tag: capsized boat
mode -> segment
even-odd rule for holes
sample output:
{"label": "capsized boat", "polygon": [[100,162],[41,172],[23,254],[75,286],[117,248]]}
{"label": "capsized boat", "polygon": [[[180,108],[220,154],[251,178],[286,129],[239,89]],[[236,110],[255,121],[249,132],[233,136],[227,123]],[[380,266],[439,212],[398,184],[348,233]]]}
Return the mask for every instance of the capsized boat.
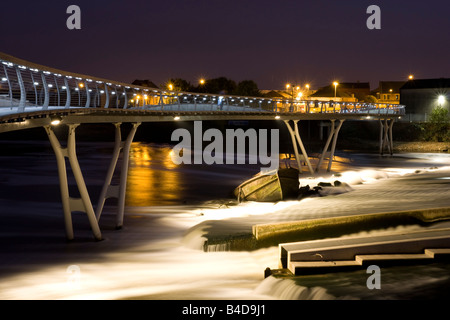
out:
{"label": "capsized boat", "polygon": [[240,201],[274,202],[278,201],[297,198],[299,190],[299,170],[295,168],[281,168],[279,169],[267,172],[261,172],[241,184],[233,191],[239,202]]}

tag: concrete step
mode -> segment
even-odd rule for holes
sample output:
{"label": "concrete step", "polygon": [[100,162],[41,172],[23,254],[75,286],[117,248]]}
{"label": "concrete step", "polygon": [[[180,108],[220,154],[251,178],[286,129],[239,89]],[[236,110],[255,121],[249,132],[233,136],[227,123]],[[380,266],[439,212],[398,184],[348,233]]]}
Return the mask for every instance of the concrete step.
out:
{"label": "concrete step", "polygon": [[293,274],[298,275],[312,274],[330,272],[335,272],[337,271],[359,269],[362,267],[366,267],[372,264],[375,264],[379,266],[389,264],[389,265],[416,262],[430,262],[438,258],[446,257],[450,258],[450,248],[446,249],[439,248],[441,249],[426,249],[424,253],[414,254],[384,254],[362,255],[357,255],[354,260],[319,261],[291,261],[288,266],[289,271]]}
{"label": "concrete step", "polygon": [[313,267],[324,270],[331,267],[352,267],[365,265],[371,261],[383,263],[399,261],[426,260],[432,259],[439,255],[448,255],[448,250],[450,247],[450,228],[445,228],[441,229],[432,229],[413,232],[394,234],[387,234],[375,236],[353,237],[329,239],[280,244],[280,267],[296,270],[300,268],[304,269]]}

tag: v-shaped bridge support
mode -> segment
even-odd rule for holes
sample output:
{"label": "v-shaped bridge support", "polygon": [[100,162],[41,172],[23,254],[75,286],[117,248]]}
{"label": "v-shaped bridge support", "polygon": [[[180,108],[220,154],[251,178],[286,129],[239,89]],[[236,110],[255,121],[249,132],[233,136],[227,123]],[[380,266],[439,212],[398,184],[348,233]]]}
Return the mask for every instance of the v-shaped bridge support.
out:
{"label": "v-shaped bridge support", "polygon": [[395,119],[385,119],[384,122],[381,118],[379,121],[380,125],[380,147],[379,145],[380,150],[379,151],[382,156],[386,147],[387,147],[388,151],[390,155],[393,155],[393,132],[392,132]]}
{"label": "v-shaped bridge support", "polygon": [[[80,124],[72,124],[68,125],[68,130],[67,147],[63,148],[55,134],[52,126],[44,126],[56,156],[64,216],[65,224],[66,236],[68,240],[72,240],[74,236],[72,220],[72,212],[84,212],[87,216],[94,236],[96,240],[102,240],[102,237],[98,222],[106,199],[112,197],[118,198],[118,206],[116,220],[116,227],[119,228],[123,225],[123,220],[128,169],[130,147],[138,126],[141,124],[135,122],[125,142],[121,140],[121,123],[116,123],[115,144],[112,160],[108,170],[95,213],[93,208],[77,157],[76,148],[75,130]],[[76,198],[70,197],[69,192],[66,162],[65,158],[68,158],[81,198]],[[119,185],[111,185],[112,178],[117,165],[118,159],[122,150],[123,152],[123,158]]]}
{"label": "v-shaped bridge support", "polygon": [[[62,202],[64,214],[66,234],[68,240],[72,240],[74,237],[71,213],[75,211],[86,212],[92,231],[96,240],[101,240],[102,238],[100,229],[92,205],[79,164],[76,153],[75,130],[79,124],[70,124],[69,129],[66,148],[62,148],[51,126],[46,126],[44,127],[48,135],[51,144],[56,156],[59,177]],[[65,158],[68,158],[80,195],[80,198],[72,198],[69,194],[68,181]]]}
{"label": "v-shaped bridge support", "polygon": [[[331,130],[323,150],[316,168],[316,172],[319,172],[321,166],[324,160],[325,156],[329,157],[328,167],[327,168],[327,172],[330,172],[337,142],[338,135],[344,121],[345,120],[339,120],[339,123],[336,128],[335,120],[333,118],[331,121]],[[328,151],[331,141],[333,141],[332,144],[330,152],[328,152]]]}
{"label": "v-shaped bridge support", "polygon": [[[339,123],[336,128],[335,119],[331,119],[331,130],[329,134],[328,138],[318,163],[316,169],[314,170],[309,159],[308,155],[304,146],[299,132],[298,125],[299,120],[293,120],[294,128],[291,127],[290,121],[286,120],[284,121],[289,131],[291,138],[295,156],[298,166],[300,173],[302,172],[302,162],[303,160],[306,164],[310,173],[319,172],[321,166],[326,156],[330,157],[329,158],[328,166],[327,171],[330,172],[336,146],[338,135],[344,121],[345,120],[339,120]],[[300,156],[298,148],[297,143],[300,148],[302,154]],[[329,146],[332,141],[332,144],[330,152],[328,152]]]}
{"label": "v-shaped bridge support", "polygon": [[[133,123],[133,126],[126,140],[122,142],[121,127],[120,129],[121,123],[115,123],[115,144],[112,158],[105,180],[96,209],[96,216],[99,221],[106,199],[111,198],[117,198],[118,200],[116,222],[116,228],[119,229],[123,226],[123,220],[125,203],[126,185],[128,172],[128,168],[130,147],[135,135],[137,129],[140,123]],[[118,185],[111,185],[111,183],[121,151],[123,154],[122,166],[120,176],[120,181]]]}
{"label": "v-shaped bridge support", "polygon": [[[302,160],[305,161],[311,174],[315,173],[311,165],[308,155],[304,146],[299,132],[298,125],[299,120],[293,120],[294,126],[294,128],[292,128],[289,121],[287,120],[286,120],[284,121],[289,131],[291,138],[294,151],[296,160],[297,162],[300,173],[302,172],[302,163],[301,165]],[[300,147],[302,154],[302,156],[300,157],[297,146],[297,142]]]}

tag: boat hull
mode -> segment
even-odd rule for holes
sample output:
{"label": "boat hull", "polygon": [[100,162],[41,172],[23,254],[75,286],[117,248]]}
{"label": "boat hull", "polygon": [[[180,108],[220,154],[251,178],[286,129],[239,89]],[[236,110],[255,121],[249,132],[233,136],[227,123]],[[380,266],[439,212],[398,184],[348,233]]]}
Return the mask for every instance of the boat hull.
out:
{"label": "boat hull", "polygon": [[299,181],[298,177],[299,171],[294,168],[284,168],[286,169],[281,169],[265,174],[260,173],[238,186],[234,192],[239,201],[277,202],[278,201],[297,198],[299,189]]}

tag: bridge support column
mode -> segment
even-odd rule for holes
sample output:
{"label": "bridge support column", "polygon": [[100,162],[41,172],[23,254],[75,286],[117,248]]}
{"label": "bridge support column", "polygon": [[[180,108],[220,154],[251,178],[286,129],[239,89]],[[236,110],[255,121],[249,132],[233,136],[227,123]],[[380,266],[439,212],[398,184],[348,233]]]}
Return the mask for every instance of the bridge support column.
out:
{"label": "bridge support column", "polygon": [[[98,202],[96,209],[96,217],[99,221],[106,199],[109,198],[117,198],[118,200],[116,222],[116,228],[119,229],[123,226],[123,220],[125,203],[126,187],[128,171],[129,155],[131,144],[134,138],[137,129],[140,123],[133,123],[133,126],[126,140],[122,142],[121,123],[115,123],[115,144],[112,158]],[[119,185],[111,185],[111,183],[121,151],[123,155],[123,158]]]}
{"label": "bridge support column", "polygon": [[[335,120],[333,120],[335,119],[331,120],[331,130],[320,158],[315,171],[318,173],[325,157],[327,154],[329,155],[329,160],[327,169],[327,173],[331,171],[332,162],[334,155],[335,149],[337,142],[338,134],[341,128],[344,121],[345,120],[339,120],[339,123],[336,129]],[[329,153],[328,152],[329,146],[332,140],[333,140],[331,150]]]}
{"label": "bridge support column", "polygon": [[392,132],[395,119],[384,119],[384,123],[382,119],[379,120],[380,124],[380,144],[379,148],[380,155],[383,155],[386,147],[390,155],[393,155],[393,134]]}
{"label": "bridge support column", "polygon": [[[86,212],[95,240],[101,240],[102,238],[100,230],[85,183],[78,161],[76,153],[75,138],[75,129],[80,124],[73,124],[69,126],[69,130],[66,148],[62,148],[51,126],[46,126],[44,127],[48,135],[51,144],[56,156],[60,183],[60,188],[64,214],[66,234],[68,240],[72,240],[74,237],[71,213],[75,211]],[[65,157],[68,158],[81,198],[72,198],[69,194],[68,182]]]}
{"label": "bridge support column", "polygon": [[[299,120],[294,120],[294,130],[291,126],[288,120],[284,121],[289,131],[291,138],[295,155],[298,166],[300,173],[302,172],[301,160],[305,161],[311,174],[315,173],[312,167],[308,156],[306,150],[304,146],[299,132],[298,125]],[[302,158],[300,157],[297,146],[297,142],[302,152]]]}

